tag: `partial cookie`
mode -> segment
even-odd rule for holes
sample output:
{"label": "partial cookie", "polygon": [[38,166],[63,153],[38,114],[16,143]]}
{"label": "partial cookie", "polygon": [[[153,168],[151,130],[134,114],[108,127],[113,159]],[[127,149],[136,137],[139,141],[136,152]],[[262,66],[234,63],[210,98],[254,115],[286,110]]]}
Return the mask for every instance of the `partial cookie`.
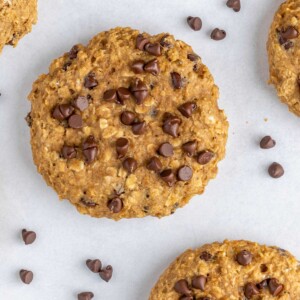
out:
{"label": "partial cookie", "polygon": [[161,276],[151,293],[149,300],[245,300],[249,299],[258,300],[280,300],[295,300],[300,298],[300,264],[290,253],[282,249],[275,247],[269,247],[255,243],[246,241],[225,241],[221,243],[208,244],[194,250],[188,250],[176,259]]}
{"label": "partial cookie", "polygon": [[35,24],[37,20],[37,0],[0,0],[0,54],[4,45],[11,45],[15,47],[20,39],[26,34],[30,32],[33,24]]}
{"label": "partial cookie", "polygon": [[186,204],[193,195],[202,193],[209,180],[215,177],[217,172],[217,163],[224,157],[228,126],[224,113],[217,106],[218,90],[208,69],[188,45],[168,34],[161,34],[153,36],[127,28],[116,28],[99,34],[91,40],[88,46],[78,45],[51,64],[48,74],[41,76],[34,84],[29,98],[32,104],[32,110],[28,120],[31,125],[31,141],[34,160],[38,169],[49,185],[53,187],[62,199],[69,199],[81,213],[97,217],[106,217],[115,219],[139,217],[150,215],[160,217],[171,214],[178,208]]}
{"label": "partial cookie", "polygon": [[300,20],[300,0],[289,0],[281,5],[275,16],[269,32],[269,37],[267,45],[270,69],[270,81],[275,87],[282,102],[288,105],[290,111],[291,111],[300,117],[300,77],[300,36],[299,38],[300,25],[299,18]]}

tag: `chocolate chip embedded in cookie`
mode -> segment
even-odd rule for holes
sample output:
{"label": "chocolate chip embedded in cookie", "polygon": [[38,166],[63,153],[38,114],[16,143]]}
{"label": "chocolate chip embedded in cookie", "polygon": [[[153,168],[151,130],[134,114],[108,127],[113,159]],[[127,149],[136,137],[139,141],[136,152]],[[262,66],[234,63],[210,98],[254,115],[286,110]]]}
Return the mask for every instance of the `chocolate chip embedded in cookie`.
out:
{"label": "chocolate chip embedded in cookie", "polygon": [[190,46],[166,33],[153,36],[127,28],[117,28],[103,32],[94,37],[87,46],[76,45],[52,64],[49,73],[40,77],[34,84],[33,89],[29,97],[32,105],[31,118],[31,141],[34,161],[47,183],[55,189],[61,199],[68,199],[82,213],[97,217],[106,217],[114,219],[141,217],[149,215],[160,217],[174,213],[175,209],[184,206],[192,196],[203,192],[209,180],[216,176],[218,162],[224,157],[228,126],[225,115],[217,106],[218,90],[209,71]]}
{"label": "chocolate chip embedded in cookie", "polygon": [[205,299],[209,300],[220,299],[238,299],[253,300],[264,299],[268,300],[275,299],[298,299],[300,292],[300,266],[297,260],[288,252],[282,252],[278,247],[270,247],[247,241],[225,241],[222,243],[214,243],[205,245],[200,248],[192,250],[188,250],[181,255],[165,270],[152,290],[149,300],[158,300]]}

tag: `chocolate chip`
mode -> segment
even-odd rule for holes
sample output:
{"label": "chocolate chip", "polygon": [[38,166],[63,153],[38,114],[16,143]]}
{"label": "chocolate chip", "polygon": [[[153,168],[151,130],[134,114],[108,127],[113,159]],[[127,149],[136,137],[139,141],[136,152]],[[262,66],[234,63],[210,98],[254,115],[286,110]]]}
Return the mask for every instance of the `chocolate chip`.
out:
{"label": "chocolate chip", "polygon": [[200,289],[202,291],[206,290],[205,289],[205,287],[207,279],[205,276],[201,275],[197,276],[195,276],[192,280],[192,287],[196,289]]}
{"label": "chocolate chip", "polygon": [[249,251],[245,250],[243,250],[236,255],[236,259],[239,264],[243,266],[249,265],[252,261],[252,255]]}
{"label": "chocolate chip", "polygon": [[262,273],[264,273],[268,271],[268,267],[264,264],[261,264],[260,269]]}
{"label": "chocolate chip", "polygon": [[178,137],[178,134],[179,126],[181,123],[181,119],[176,116],[172,116],[172,115],[166,118],[163,123],[163,131],[168,134],[174,137]]}
{"label": "chocolate chip", "polygon": [[270,293],[274,296],[277,296],[283,291],[284,287],[283,285],[279,283],[279,281],[275,278],[271,278],[270,280],[269,278],[268,284]]}
{"label": "chocolate chip", "polygon": [[284,175],[284,171],[283,166],[276,162],[274,162],[269,166],[268,171],[269,175],[273,178],[279,178],[283,176]]}
{"label": "chocolate chip", "polygon": [[74,111],[74,109],[71,105],[67,104],[60,104],[62,105],[57,105],[54,109],[52,113],[52,117],[60,121],[62,121],[70,116],[71,116]]}
{"label": "chocolate chip", "polygon": [[197,162],[201,165],[205,165],[209,163],[213,158],[215,156],[214,153],[213,153],[209,151],[203,151],[199,153],[197,157]]}
{"label": "chocolate chip", "polygon": [[87,200],[83,198],[82,199],[81,197],[80,202],[87,207],[92,208],[96,207],[98,204],[90,200]]}
{"label": "chocolate chip", "polygon": [[160,70],[159,66],[158,61],[157,59],[154,59],[148,62],[144,65],[144,71],[149,73],[155,76],[157,76],[159,74]]}
{"label": "chocolate chip", "polygon": [[74,114],[68,119],[68,123],[69,127],[73,128],[74,129],[79,129],[83,127],[83,121],[81,116],[76,114]]}
{"label": "chocolate chip", "polygon": [[228,0],[226,4],[228,6],[226,7],[232,8],[235,12],[239,12],[241,8],[241,5],[240,0]]}
{"label": "chocolate chip", "polygon": [[131,67],[134,73],[139,74],[143,73],[144,71],[144,66],[145,62],[142,60],[138,60],[134,62]]}
{"label": "chocolate chip", "polygon": [[118,157],[119,158],[123,158],[126,154],[128,150],[129,146],[129,142],[128,139],[124,138],[118,138],[116,142],[116,149]]}
{"label": "chocolate chip", "polygon": [[268,287],[268,279],[265,279],[260,282],[261,283],[256,284],[256,287],[259,289],[263,289]]}
{"label": "chocolate chip", "polygon": [[171,169],[167,169],[163,171],[160,174],[161,179],[167,183],[170,187],[173,186],[176,181],[175,175],[174,174],[172,170]]}
{"label": "chocolate chip", "polygon": [[87,98],[84,96],[80,96],[78,97],[73,102],[73,106],[81,111],[83,111],[88,108],[89,103]]}
{"label": "chocolate chip", "polygon": [[124,160],[122,166],[123,164],[124,169],[129,173],[133,173],[137,168],[137,161],[133,158],[129,157]]}
{"label": "chocolate chip", "polygon": [[212,31],[211,35],[211,39],[215,40],[217,41],[222,40],[226,37],[226,33],[225,31],[218,28],[216,28]]}
{"label": "chocolate chip", "polygon": [[166,142],[166,143],[161,144],[158,150],[158,153],[163,156],[166,157],[170,157],[174,154],[173,147],[171,144]]}
{"label": "chocolate chip", "polygon": [[64,145],[61,151],[62,156],[66,159],[70,159],[75,158],[77,154],[76,149],[75,147],[71,146]]}
{"label": "chocolate chip", "polygon": [[177,176],[180,181],[188,181],[192,178],[193,174],[193,173],[192,169],[188,166],[183,166],[178,169]]}
{"label": "chocolate chip", "polygon": [[161,47],[159,43],[153,43],[155,44],[149,43],[147,43],[144,48],[144,50],[148,52],[148,53],[156,56],[160,56],[161,54]]}
{"label": "chocolate chip", "polygon": [[72,65],[72,63],[73,62],[69,61],[65,63],[62,68],[64,71],[67,71],[68,67]]}
{"label": "chocolate chip", "polygon": [[162,164],[160,160],[156,157],[151,157],[147,165],[147,169],[152,170],[156,172],[160,171],[162,168]]}
{"label": "chocolate chip", "polygon": [[121,87],[117,89],[117,101],[115,101],[119,104],[122,104],[123,105],[125,101],[129,99],[131,95],[130,91],[127,88]]}
{"label": "chocolate chip", "polygon": [[134,121],[136,116],[135,115],[133,112],[128,111],[124,111],[124,113],[123,111],[120,117],[121,122],[125,125],[129,125],[133,124]]}
{"label": "chocolate chip", "polygon": [[173,86],[176,89],[181,89],[183,86],[183,82],[180,74],[176,72],[171,72],[171,78]]}
{"label": "chocolate chip", "polygon": [[145,46],[145,45],[149,43],[149,39],[144,37],[142,34],[139,34],[136,39],[136,47],[140,50],[144,50]]}
{"label": "chocolate chip", "polygon": [[207,251],[203,251],[200,255],[200,259],[206,261],[208,261],[212,259],[212,255],[208,252]]}
{"label": "chocolate chip", "polygon": [[30,284],[32,282],[33,278],[33,273],[31,271],[25,270],[21,269],[23,270],[20,270],[19,275],[21,279],[22,282],[26,284]]}
{"label": "chocolate chip", "polygon": [[288,40],[297,38],[299,34],[297,30],[292,26],[288,26],[285,30],[283,29],[281,30],[280,35],[282,38]]}
{"label": "chocolate chip", "polygon": [[247,283],[244,288],[244,294],[246,297],[246,298],[250,299],[254,296],[259,294],[260,293],[258,289],[255,285],[256,284],[251,283]]}
{"label": "chocolate chip", "polygon": [[193,300],[196,299],[192,296],[186,296],[184,295],[180,297],[180,300]]}
{"label": "chocolate chip", "polygon": [[187,280],[183,279],[182,279],[178,281],[177,281],[174,286],[174,290],[178,293],[183,295],[190,296],[192,294],[192,290],[189,287]]}
{"label": "chocolate chip", "polygon": [[194,141],[190,141],[182,145],[182,149],[188,156],[192,157],[196,152],[197,143],[194,139]]}
{"label": "chocolate chip", "polygon": [[193,17],[189,16],[187,19],[187,22],[191,28],[195,31],[199,31],[202,27],[202,20],[198,17]]}
{"label": "chocolate chip", "polygon": [[137,104],[139,105],[143,103],[144,99],[147,97],[148,93],[148,89],[146,85],[139,79],[135,79],[133,83],[131,85],[131,92],[132,92]]}
{"label": "chocolate chip", "polygon": [[118,213],[122,210],[123,206],[123,202],[121,198],[117,197],[114,198],[108,201],[107,205],[110,211],[114,213]]}
{"label": "chocolate chip", "polygon": [[69,59],[73,60],[73,59],[77,58],[77,55],[79,51],[79,49],[77,45],[74,45],[71,49],[68,54],[69,55]]}
{"label": "chocolate chip", "polygon": [[96,142],[95,143],[95,139],[93,136],[89,136],[83,144],[83,154],[87,163],[90,163],[94,161],[96,157],[98,152],[98,148]]}
{"label": "chocolate chip", "polygon": [[144,133],[146,129],[146,122],[144,121],[140,122],[137,122],[132,125],[132,132],[136,135],[140,135]]}
{"label": "chocolate chip", "polygon": [[98,259],[93,260],[89,259],[87,261],[86,259],[86,264],[89,269],[94,273],[99,273],[102,267],[102,264],[100,260]]}
{"label": "chocolate chip", "polygon": [[197,107],[196,103],[194,102],[187,102],[183,104],[178,107],[178,109],[181,113],[181,114],[187,118],[189,118],[195,110]]}
{"label": "chocolate chip", "polygon": [[94,296],[95,295],[91,292],[83,292],[77,295],[78,300],[91,300]]}
{"label": "chocolate chip", "polygon": [[276,141],[274,140],[269,136],[265,136],[260,142],[260,147],[263,149],[268,149],[272,148],[276,145]]}
{"label": "chocolate chip", "polygon": [[103,95],[103,99],[106,101],[111,102],[115,102],[117,99],[117,93],[115,89],[112,89],[105,91]]}
{"label": "chocolate chip", "polygon": [[194,62],[200,59],[200,58],[197,54],[193,53],[189,54],[188,53],[187,57],[189,60]]}
{"label": "chocolate chip", "polygon": [[85,77],[84,83],[84,87],[89,89],[93,89],[94,88],[98,85],[98,81],[97,81],[95,73],[91,72]]}
{"label": "chocolate chip", "polygon": [[36,233],[33,231],[28,231],[25,229],[23,229],[22,232],[22,238],[26,246],[27,245],[32,244],[36,239]]}
{"label": "chocolate chip", "polygon": [[[25,120],[28,126],[31,127],[32,125],[32,123],[33,121],[31,116],[31,112],[29,112],[25,118]],[[1,97],[1,93],[0,95]]]}
{"label": "chocolate chip", "polygon": [[166,34],[166,35],[163,36],[160,41],[160,45],[164,48],[170,49],[172,46],[172,44],[165,40],[170,36]]}
{"label": "chocolate chip", "polygon": [[108,265],[105,269],[102,269],[99,273],[99,274],[101,278],[102,279],[107,282],[111,279],[113,273],[113,269],[112,266]]}

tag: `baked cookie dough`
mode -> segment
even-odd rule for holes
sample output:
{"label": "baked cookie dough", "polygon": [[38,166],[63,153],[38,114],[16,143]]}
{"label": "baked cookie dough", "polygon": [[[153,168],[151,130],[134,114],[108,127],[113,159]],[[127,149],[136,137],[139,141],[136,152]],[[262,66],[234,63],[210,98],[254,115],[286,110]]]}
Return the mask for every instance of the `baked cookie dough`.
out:
{"label": "baked cookie dough", "polygon": [[31,142],[34,161],[47,183],[55,189],[61,199],[69,199],[81,213],[97,217],[106,217],[115,219],[139,217],[150,215],[160,217],[171,214],[178,208],[186,204],[193,195],[202,193],[209,180],[215,177],[217,172],[217,163],[224,157],[228,126],[224,113],[217,106],[218,90],[208,69],[188,45],[168,34],[160,34],[153,36],[128,28],[116,28],[109,31],[103,32],[94,37],[87,46],[75,45],[70,52],[52,62],[48,74],[40,76],[34,84],[29,98],[32,106],[28,120],[31,125]]}
{"label": "baked cookie dough", "polygon": [[37,0],[0,0],[0,53],[5,45],[11,45],[15,47],[20,39],[26,34],[30,32],[33,24],[35,24],[37,20]]}
{"label": "baked cookie dough", "polygon": [[300,29],[300,0],[288,0],[280,6],[275,16],[269,32],[269,36],[267,45],[270,69],[270,83],[274,85],[277,91],[278,95],[282,102],[288,105],[290,111],[291,111],[300,117],[300,45],[300,39],[299,35]]}
{"label": "baked cookie dough", "polygon": [[300,264],[290,253],[282,249],[275,247],[270,247],[247,241],[225,241],[222,243],[214,243],[205,245],[200,248],[193,250],[188,250],[176,259],[161,276],[151,293],[149,300],[245,300],[249,299],[258,300],[280,300],[295,300],[300,298]]}

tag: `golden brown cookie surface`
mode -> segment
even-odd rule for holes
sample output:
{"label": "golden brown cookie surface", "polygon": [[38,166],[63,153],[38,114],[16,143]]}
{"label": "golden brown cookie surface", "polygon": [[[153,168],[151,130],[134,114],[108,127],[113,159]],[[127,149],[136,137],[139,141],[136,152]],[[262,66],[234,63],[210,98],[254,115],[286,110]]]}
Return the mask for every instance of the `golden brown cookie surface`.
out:
{"label": "golden brown cookie surface", "polygon": [[217,172],[217,163],[224,157],[228,126],[224,113],[217,106],[218,90],[209,71],[189,46],[181,41],[177,41],[170,35],[160,34],[153,37],[128,28],[116,28],[109,31],[101,33],[92,39],[87,47],[79,45],[51,64],[48,74],[41,76],[34,84],[29,98],[32,104],[31,119],[31,141],[34,160],[40,172],[50,186],[54,188],[62,199],[69,199],[81,213],[88,214],[95,217],[123,218],[142,217],[149,215],[161,217],[173,213],[175,209],[186,204],[193,195],[202,193],[209,179],[214,178]]}
{"label": "golden brown cookie surface", "polygon": [[19,40],[26,34],[31,31],[32,25],[36,23],[37,19],[37,0],[0,0],[0,54],[2,49],[5,45],[9,45],[16,46]]}
{"label": "golden brown cookie surface", "polygon": [[222,243],[214,243],[205,245],[200,248],[193,250],[188,250],[176,259],[166,270],[162,275],[153,289],[150,296],[149,300],[177,300],[181,299],[188,300],[245,300],[249,299],[260,300],[284,300],[295,300],[300,298],[300,264],[290,253],[282,249],[275,247],[269,247],[255,243],[246,241],[225,241]]}
{"label": "golden brown cookie surface", "polygon": [[282,4],[276,13],[269,32],[269,37],[267,45],[270,69],[270,81],[275,87],[280,98],[283,103],[287,104],[290,110],[297,115],[300,115],[300,89],[299,70],[300,64],[299,60],[300,56],[300,38],[299,34],[300,30],[300,0],[288,0]]}

